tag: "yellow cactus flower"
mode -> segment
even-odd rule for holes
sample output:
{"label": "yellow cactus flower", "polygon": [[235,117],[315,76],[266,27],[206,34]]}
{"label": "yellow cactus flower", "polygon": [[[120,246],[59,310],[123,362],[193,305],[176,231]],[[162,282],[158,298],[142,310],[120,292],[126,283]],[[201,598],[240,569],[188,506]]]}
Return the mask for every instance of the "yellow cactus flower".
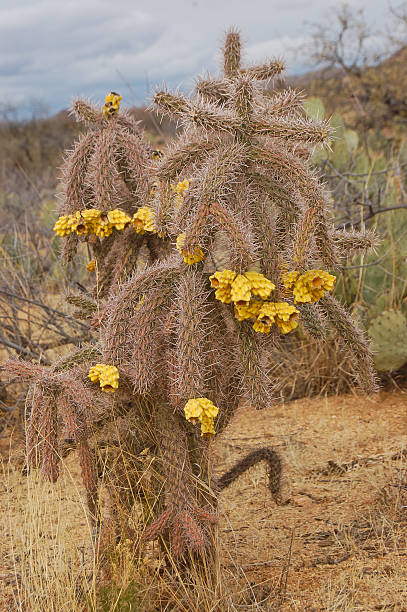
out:
{"label": "yellow cactus flower", "polygon": [[178,182],[177,187],[176,185],[175,190],[177,193],[181,193],[185,191],[189,188],[189,180],[187,179],[183,180],[185,181]]}
{"label": "yellow cactus flower", "polygon": [[202,416],[203,410],[199,400],[200,398],[195,399],[189,399],[184,408],[185,416],[188,421],[193,423],[200,422]]}
{"label": "yellow cactus flower", "polygon": [[262,274],[254,271],[248,271],[243,275],[249,280],[251,287],[251,294],[259,297],[264,300],[268,298],[273,290],[275,289],[275,285],[268,279]]}
{"label": "yellow cactus flower", "polygon": [[185,241],[185,232],[178,235],[176,242],[176,247],[183,257],[184,262],[190,265],[197,263],[203,260],[205,256],[203,251],[199,244],[191,249],[187,249],[183,248]]}
{"label": "yellow cactus flower", "polygon": [[214,423],[213,419],[203,417],[201,423],[201,436],[205,437],[209,437],[216,434],[216,432],[214,428]]}
{"label": "yellow cactus flower", "polygon": [[98,209],[84,209],[75,213],[71,222],[72,226],[72,230],[79,235],[88,235],[92,234],[96,232],[99,226],[102,215],[101,211]]}
{"label": "yellow cactus flower", "polygon": [[[254,271],[249,271],[243,274],[238,274],[234,271],[230,270],[216,271],[210,278],[211,286],[216,289],[215,297],[225,303],[229,303],[233,301],[238,308],[235,312],[238,319],[241,320],[255,316],[256,313],[248,315],[247,311],[239,308],[249,306],[252,295],[260,297],[262,299],[266,299],[275,288],[274,284],[262,274]],[[257,308],[256,302],[252,302],[252,308]]]}
{"label": "yellow cactus flower", "polygon": [[295,271],[286,272],[282,274],[282,280],[283,284],[286,289],[291,289],[293,288],[296,281],[300,275],[300,271]]}
{"label": "yellow cactus flower", "polygon": [[[59,218],[54,227],[54,231],[61,236],[66,236],[73,232],[79,235],[89,236],[91,233],[101,237],[111,235],[113,227],[121,230],[125,225],[125,221],[122,215],[126,214],[117,209],[108,213],[103,213],[98,209],[85,209],[72,214],[63,216]],[[113,224],[109,221],[109,215],[115,220]]]}
{"label": "yellow cactus flower", "polygon": [[223,303],[231,303],[232,300],[231,295],[231,287],[232,283],[236,277],[236,272],[226,269],[222,271],[217,271],[212,275],[209,278],[211,285],[211,287],[216,289],[215,294],[216,299],[217,299]]}
{"label": "yellow cactus flower", "polygon": [[114,392],[118,388],[119,374],[117,367],[113,366],[106,366],[100,376],[99,380],[101,389],[105,392]]}
{"label": "yellow cactus flower", "polygon": [[336,277],[323,270],[309,270],[302,274],[299,274],[298,276],[291,286],[294,298],[294,303],[306,303],[315,302],[322,298],[326,291],[332,291],[336,280]]}
{"label": "yellow cactus flower", "polygon": [[53,231],[55,231],[57,235],[61,237],[65,237],[69,235],[71,232],[70,215],[64,215],[59,217],[55,224],[53,228]]}
{"label": "yellow cactus flower", "polygon": [[260,319],[256,319],[256,320],[253,325],[253,329],[257,332],[263,333],[266,334],[270,333],[271,329],[272,326],[265,323]]}
{"label": "yellow cactus flower", "polygon": [[189,399],[184,408],[185,416],[188,421],[194,423],[201,422],[201,435],[213,435],[216,433],[213,426],[214,420],[218,414],[219,411],[212,401],[204,397]]}
{"label": "yellow cactus flower", "polygon": [[133,216],[133,226],[136,232],[143,235],[146,231],[153,232],[157,232],[157,227],[155,223],[155,214],[153,209],[149,207],[145,206],[138,209],[136,213]]}
{"label": "yellow cactus flower", "polygon": [[270,302],[266,302],[261,305],[258,313],[257,318],[253,325],[253,329],[258,332],[268,334],[271,330],[271,328],[275,320],[276,313],[275,304]]}
{"label": "yellow cactus flower", "polygon": [[223,303],[227,304],[231,303],[232,299],[231,298],[231,287],[224,287],[217,289],[215,292],[215,298],[222,302]]}
{"label": "yellow cactus flower", "polygon": [[137,304],[134,309],[135,311],[139,311],[143,304],[144,304],[145,300],[145,294],[143,294],[139,299],[137,303]]}
{"label": "yellow cactus flower", "polygon": [[75,225],[74,230],[76,233],[86,235],[95,234],[100,223],[100,219],[102,215],[101,211],[98,209],[85,209],[80,211],[80,213],[76,213]]}
{"label": "yellow cactus flower", "polygon": [[113,225],[108,218],[108,214],[104,213],[101,213],[99,220],[96,226],[94,231],[95,235],[102,238],[107,237],[111,235],[113,230]]}
{"label": "yellow cactus flower", "polygon": [[105,97],[105,102],[103,108],[103,117],[108,118],[114,115],[118,112],[122,98],[123,97],[115,92],[111,92]]}
{"label": "yellow cactus flower", "polygon": [[299,311],[291,304],[284,302],[273,303],[271,302],[265,302],[259,311],[258,316],[253,326],[253,330],[263,333],[269,333],[274,322],[284,334],[290,332],[298,326]]}
{"label": "yellow cactus flower", "polygon": [[298,326],[299,315],[299,311],[292,305],[285,302],[281,302],[274,304],[276,310],[275,321],[280,330],[283,334],[287,334]]}
{"label": "yellow cactus flower", "polygon": [[92,382],[98,382],[100,378],[100,375],[102,371],[105,366],[105,364],[95,364],[97,365],[91,367],[89,371],[88,376]]}
{"label": "yellow cactus flower", "polygon": [[86,267],[87,271],[92,272],[94,272],[96,269],[96,260],[94,259],[92,259],[87,265]]}
{"label": "yellow cactus flower", "polygon": [[177,183],[177,185],[171,184],[171,188],[172,190],[175,194],[175,209],[179,209],[182,204],[185,195],[185,191],[189,188],[189,181],[190,180],[186,179],[185,180]]}
{"label": "yellow cactus flower", "polygon": [[225,269],[221,271],[217,271],[209,277],[210,282],[212,287],[217,289],[217,288],[230,286],[236,277],[236,272],[231,270]]}
{"label": "yellow cactus flower", "polygon": [[234,312],[236,318],[240,321],[244,321],[242,320],[257,318],[259,312],[262,307],[262,302],[254,300],[252,300],[249,304],[235,305]]}
{"label": "yellow cactus flower", "polygon": [[150,194],[151,196],[155,196],[156,195],[158,190],[159,184],[158,180],[155,180],[152,185],[151,189],[150,190]]}
{"label": "yellow cactus flower", "polygon": [[100,363],[90,368],[88,376],[92,382],[99,382],[101,389],[105,392],[114,392],[118,388],[119,374],[117,367],[105,364]]}
{"label": "yellow cactus flower", "polygon": [[89,224],[94,223],[92,224],[97,224],[102,214],[100,210],[98,209],[85,209],[81,211],[81,217],[85,219]]}
{"label": "yellow cactus flower", "polygon": [[69,216],[69,224],[72,232],[74,232],[78,235],[88,235],[88,224],[86,220],[81,216],[81,211],[77,211]]}
{"label": "yellow cactus flower", "polygon": [[249,280],[242,274],[238,274],[232,283],[231,290],[231,298],[234,303],[238,306],[248,304],[251,298],[251,284]]}
{"label": "yellow cactus flower", "polygon": [[119,209],[115,209],[108,212],[107,215],[108,220],[116,230],[122,230],[129,226],[132,221],[131,217],[123,211]]}
{"label": "yellow cactus flower", "polygon": [[206,398],[199,398],[202,406],[203,408],[203,415],[209,418],[214,418],[218,415],[219,409],[214,405],[212,401]]}

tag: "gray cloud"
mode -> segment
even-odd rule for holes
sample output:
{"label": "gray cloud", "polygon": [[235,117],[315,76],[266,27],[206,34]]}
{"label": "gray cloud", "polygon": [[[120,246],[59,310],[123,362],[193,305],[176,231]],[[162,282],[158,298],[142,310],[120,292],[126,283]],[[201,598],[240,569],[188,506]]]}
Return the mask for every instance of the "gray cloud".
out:
{"label": "gray cloud", "polygon": [[[0,72],[1,88],[9,102],[20,104],[30,99],[43,100],[54,110],[68,106],[72,97],[79,94],[101,100],[109,89],[120,90],[130,104],[143,102],[151,86],[165,81],[171,86],[191,87],[194,76],[206,70],[215,71],[219,60],[218,48],[225,29],[232,25],[240,27],[248,44],[245,56],[248,61],[262,60],[265,56],[286,55],[292,72],[300,65],[289,50],[305,44],[307,39],[303,21],[318,21],[327,9],[325,0],[307,0],[229,0],[152,0],[148,3],[136,0],[3,0],[0,7]],[[369,4],[369,20],[385,13],[388,0],[372,0]],[[353,0],[352,5],[362,7],[367,3],[362,0]]]}

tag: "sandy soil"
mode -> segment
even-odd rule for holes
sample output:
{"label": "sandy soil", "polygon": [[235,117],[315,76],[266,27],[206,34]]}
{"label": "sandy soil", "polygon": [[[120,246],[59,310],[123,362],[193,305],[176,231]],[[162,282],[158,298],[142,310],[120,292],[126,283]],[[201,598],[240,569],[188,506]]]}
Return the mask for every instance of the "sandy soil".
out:
{"label": "sandy soil", "polygon": [[[220,533],[222,548],[222,563],[228,572],[231,589],[246,587],[252,592],[253,610],[274,610],[276,598],[281,598],[281,610],[398,610],[407,610],[407,496],[398,481],[407,465],[407,458],[402,451],[407,448],[407,393],[383,393],[372,399],[350,396],[297,401],[259,412],[242,407],[227,430],[214,441],[211,454],[215,477],[254,448],[269,446],[279,452],[284,466],[281,506],[275,503],[267,487],[265,466],[260,464],[252,468],[221,494]],[[26,522],[27,504],[32,502],[35,486],[41,486],[43,502],[41,535],[47,547],[55,537],[55,522],[60,521],[58,537],[67,540],[73,557],[83,551],[89,538],[89,529],[81,500],[76,459],[72,455],[66,462],[63,477],[54,487],[31,479],[30,487],[20,468],[23,464],[23,450],[16,444],[11,463],[4,463],[4,481],[0,488],[0,509],[4,518],[0,531],[0,591],[10,604],[18,582],[21,547],[29,544],[22,525]],[[3,455],[9,453],[3,442]]]}
{"label": "sandy soil", "polygon": [[[250,583],[257,584],[265,597],[286,583],[286,599],[284,610],[407,610],[407,543],[402,496],[398,487],[394,487],[399,471],[406,467],[406,458],[397,458],[407,446],[407,395],[383,393],[373,399],[347,396],[334,398],[297,401],[260,412],[241,408],[228,430],[217,440],[214,450],[214,465],[221,470],[255,447],[270,446],[279,451],[284,463],[283,505],[278,506],[274,503],[266,486],[264,467],[254,467],[223,493],[221,530],[225,550],[234,551],[234,562],[244,570]],[[229,562],[224,552],[224,564]]]}

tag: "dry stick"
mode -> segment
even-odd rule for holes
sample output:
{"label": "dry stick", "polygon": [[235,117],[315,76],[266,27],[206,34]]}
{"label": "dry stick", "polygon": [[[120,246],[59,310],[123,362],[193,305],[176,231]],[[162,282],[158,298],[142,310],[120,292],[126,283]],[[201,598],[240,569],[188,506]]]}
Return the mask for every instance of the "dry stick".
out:
{"label": "dry stick", "polygon": [[82,323],[69,315],[53,308],[43,303],[21,296],[17,294],[13,293],[0,289],[0,294],[6,295],[13,298],[24,301],[31,304],[39,306],[45,310],[54,313],[63,318],[71,321],[80,327],[88,329],[87,325]]}

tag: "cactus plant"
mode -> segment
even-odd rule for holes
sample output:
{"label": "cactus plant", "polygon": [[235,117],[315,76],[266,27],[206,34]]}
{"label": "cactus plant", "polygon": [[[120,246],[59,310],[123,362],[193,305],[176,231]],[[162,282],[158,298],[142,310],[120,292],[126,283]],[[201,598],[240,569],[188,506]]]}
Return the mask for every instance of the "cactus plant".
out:
{"label": "cactus plant", "polygon": [[[308,164],[315,144],[329,140],[329,123],[305,118],[301,96],[290,90],[265,96],[262,83],[284,70],[280,60],[243,68],[240,60],[240,35],[232,29],[225,38],[223,76],[198,81],[195,95],[188,97],[159,90],[153,99],[159,111],[180,121],[184,128],[163,157],[147,163],[147,147],[132,120],[109,107],[104,115],[86,104],[76,103],[78,116],[94,123],[95,129],[81,141],[67,162],[65,199],[55,231],[88,242],[96,278],[87,301],[72,300],[88,314],[99,341],[92,354],[87,346],[50,370],[25,363],[9,363],[8,369],[32,381],[33,405],[30,421],[34,439],[47,436],[41,459],[45,473],[54,480],[57,476],[59,423],[81,447],[81,465],[91,505],[95,512],[96,473],[88,440],[91,423],[106,427],[110,417],[120,418],[116,433],[120,445],[136,456],[147,446],[155,457],[155,470],[159,477],[158,498],[142,540],[165,538],[175,556],[210,545],[209,531],[216,520],[217,492],[211,485],[207,454],[211,437],[225,428],[239,403],[245,400],[259,410],[275,400],[267,355],[300,323],[315,336],[329,326],[338,332],[358,371],[357,383],[368,393],[376,387],[367,341],[345,309],[330,295],[336,278],[326,270],[336,266],[338,252],[347,241],[346,231],[336,235],[328,219],[330,196]],[[140,480],[136,473],[116,495],[115,514],[120,503],[129,506],[129,487],[136,498]],[[365,248],[366,236],[361,232],[350,235],[354,248]],[[120,482],[119,470],[112,478]]]}

